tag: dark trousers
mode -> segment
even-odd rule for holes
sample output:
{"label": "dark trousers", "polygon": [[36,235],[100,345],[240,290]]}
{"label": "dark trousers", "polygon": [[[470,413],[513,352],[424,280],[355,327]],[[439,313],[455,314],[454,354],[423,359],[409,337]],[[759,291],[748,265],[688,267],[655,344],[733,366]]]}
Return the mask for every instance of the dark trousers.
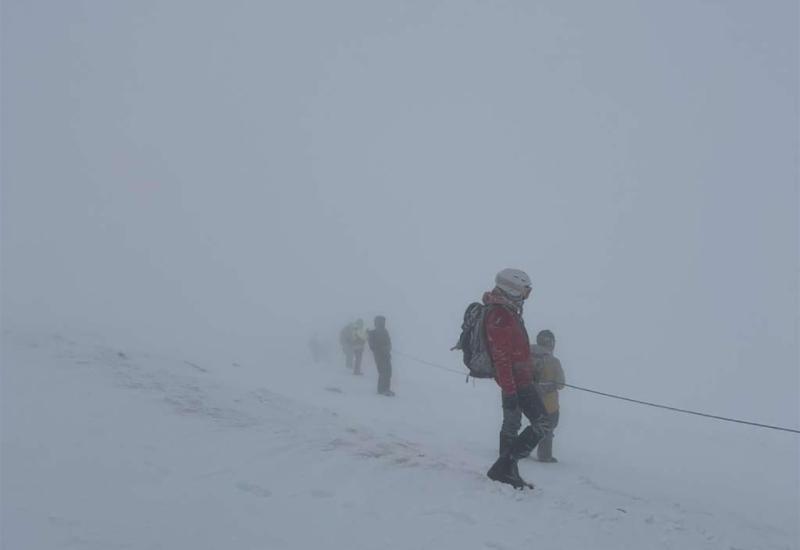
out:
{"label": "dark trousers", "polygon": [[[538,393],[532,390],[518,391],[519,406],[512,409],[503,407],[503,421],[501,427],[499,441],[499,456],[510,456],[515,459],[523,458],[529,456],[549,430],[544,406]],[[531,423],[519,434],[523,413]]]}
{"label": "dark trousers", "polygon": [[546,419],[548,426],[547,432],[543,437],[538,446],[537,451],[537,457],[541,460],[546,460],[552,458],[552,449],[554,432],[559,420],[559,412],[557,409],[554,413],[546,415]]}
{"label": "dark trousers", "polygon": [[379,394],[390,390],[390,385],[392,372],[391,359],[389,355],[374,354],[375,363],[378,371],[378,377],[377,390]]}

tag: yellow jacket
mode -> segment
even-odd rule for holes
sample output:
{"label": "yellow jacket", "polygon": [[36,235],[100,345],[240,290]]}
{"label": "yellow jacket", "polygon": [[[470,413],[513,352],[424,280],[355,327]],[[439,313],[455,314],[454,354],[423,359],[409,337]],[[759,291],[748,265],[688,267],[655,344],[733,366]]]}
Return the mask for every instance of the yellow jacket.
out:
{"label": "yellow jacket", "polygon": [[534,363],[534,378],[536,382],[546,410],[548,414],[552,414],[559,410],[559,404],[558,391],[563,389],[565,381],[564,371],[558,358],[555,357],[550,350],[538,345],[531,346]]}
{"label": "yellow jacket", "polygon": [[359,349],[363,350],[365,346],[367,339],[367,332],[364,326],[353,325],[352,336],[351,344],[354,349]]}

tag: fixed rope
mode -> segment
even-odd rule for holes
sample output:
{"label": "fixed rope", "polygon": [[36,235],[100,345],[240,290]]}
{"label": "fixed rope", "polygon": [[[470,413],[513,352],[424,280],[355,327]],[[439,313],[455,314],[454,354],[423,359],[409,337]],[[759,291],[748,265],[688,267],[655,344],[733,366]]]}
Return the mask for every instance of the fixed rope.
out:
{"label": "fixed rope", "polygon": [[[724,421],[742,424],[769,429],[783,431],[793,433],[800,434],[800,429],[789,428],[726,417],[659,404],[595,390],[565,383],[564,386],[569,388],[610,398],[667,410]],[[463,376],[465,375],[464,371],[456,370],[439,364],[424,360],[408,354],[395,350],[392,351],[396,354],[421,364]]]}

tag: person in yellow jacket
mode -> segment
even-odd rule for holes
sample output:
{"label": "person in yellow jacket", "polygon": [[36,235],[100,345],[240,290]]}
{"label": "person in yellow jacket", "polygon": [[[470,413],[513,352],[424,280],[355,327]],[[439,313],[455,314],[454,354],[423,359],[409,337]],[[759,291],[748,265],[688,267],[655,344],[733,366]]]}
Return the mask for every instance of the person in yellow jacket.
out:
{"label": "person in yellow jacket", "polygon": [[547,413],[546,419],[549,428],[546,434],[540,442],[537,449],[537,457],[540,462],[553,463],[558,460],[552,455],[553,435],[559,419],[559,398],[558,393],[564,386],[565,381],[564,372],[560,362],[553,354],[555,346],[555,338],[553,332],[549,330],[542,330],[537,334],[536,345],[531,346],[534,368],[534,379],[536,383]]}
{"label": "person in yellow jacket", "polygon": [[353,374],[358,375],[362,375],[361,365],[362,363],[362,357],[365,347],[367,339],[367,331],[363,319],[358,318],[352,326],[351,341],[351,346],[354,357],[354,369]]}

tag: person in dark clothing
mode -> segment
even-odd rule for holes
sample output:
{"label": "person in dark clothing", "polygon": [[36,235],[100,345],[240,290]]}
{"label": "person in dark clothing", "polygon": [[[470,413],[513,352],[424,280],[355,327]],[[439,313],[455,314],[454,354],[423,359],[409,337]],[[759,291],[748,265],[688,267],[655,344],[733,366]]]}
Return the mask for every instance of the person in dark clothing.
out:
{"label": "person in dark clothing", "polygon": [[[530,454],[547,432],[545,408],[534,384],[533,368],[528,335],[522,317],[522,308],[531,291],[531,283],[526,273],[515,269],[503,269],[495,278],[496,286],[492,291],[484,294],[483,301],[488,307],[484,320],[487,343],[495,370],[495,380],[500,387],[504,418],[500,433],[500,456],[486,474],[489,478],[521,489],[533,486],[520,477],[517,461]],[[531,423],[518,434],[521,422],[520,411]]]}
{"label": "person in dark clothing", "polygon": [[386,320],[384,316],[376,316],[374,320],[375,329],[368,331],[368,341],[370,349],[373,354],[378,373],[377,393],[386,396],[395,396],[394,392],[390,388],[391,376],[392,372],[391,359],[391,341],[390,336],[386,328]]}

